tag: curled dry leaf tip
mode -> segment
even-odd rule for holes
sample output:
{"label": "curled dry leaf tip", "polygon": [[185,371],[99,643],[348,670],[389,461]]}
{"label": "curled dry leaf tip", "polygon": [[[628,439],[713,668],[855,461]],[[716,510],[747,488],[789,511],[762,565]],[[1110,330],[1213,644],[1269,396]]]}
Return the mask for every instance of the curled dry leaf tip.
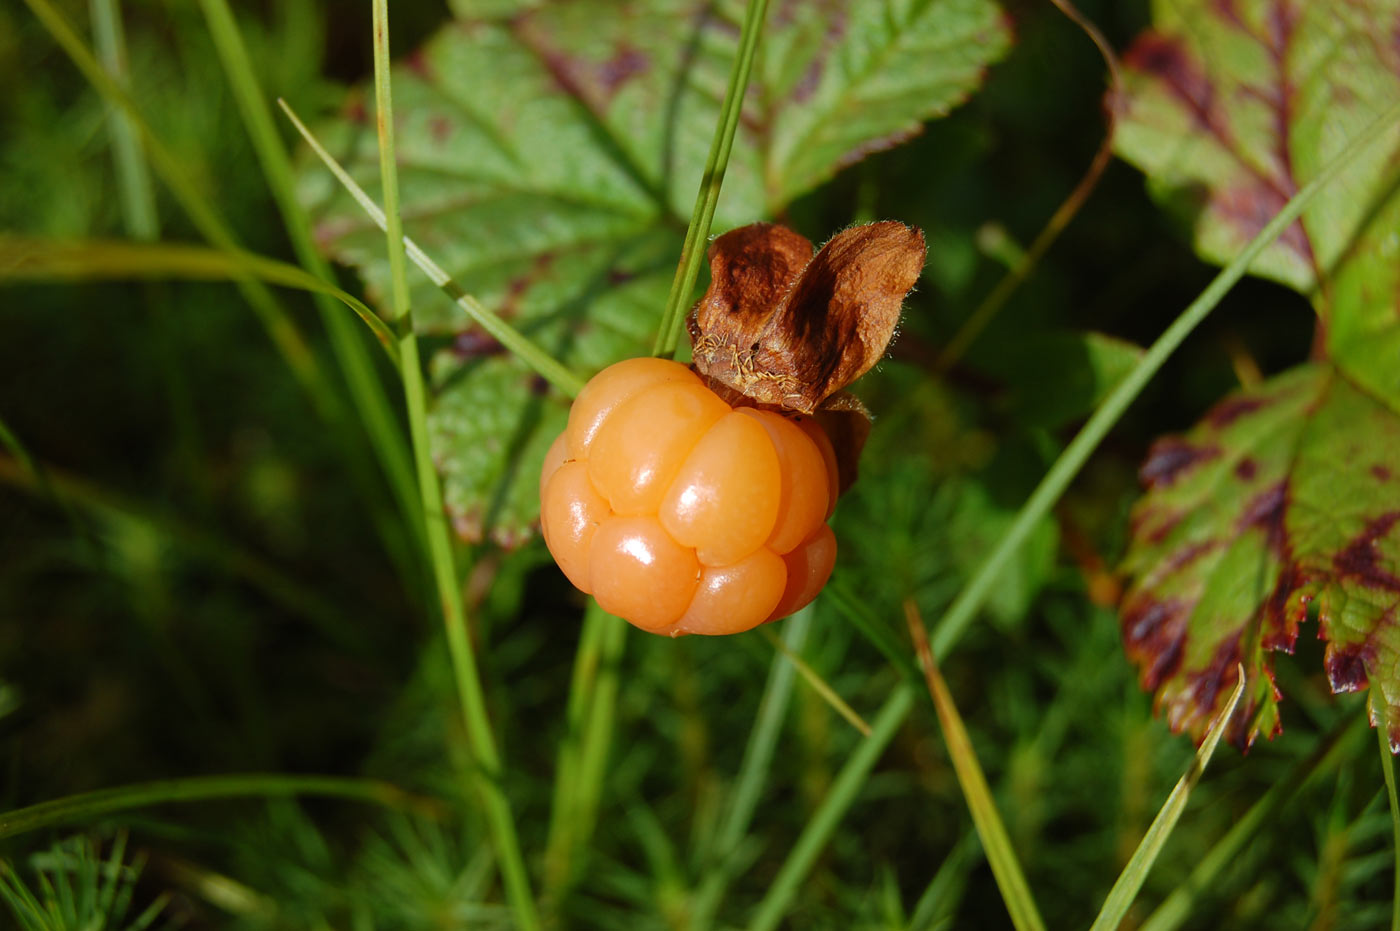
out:
{"label": "curled dry leaf tip", "polygon": [[850,227],[831,238],[816,254],[810,241],[784,226],[759,222],[722,234],[708,248],[712,282],[688,320],[695,368],[717,392],[733,401],[741,397],[756,405],[816,416],[831,435],[837,454],[842,491],[854,480],[858,457],[869,429],[869,414],[856,398],[842,391],[878,363],[897,329],[902,303],[921,273],[927,253],[923,232],[893,220]]}

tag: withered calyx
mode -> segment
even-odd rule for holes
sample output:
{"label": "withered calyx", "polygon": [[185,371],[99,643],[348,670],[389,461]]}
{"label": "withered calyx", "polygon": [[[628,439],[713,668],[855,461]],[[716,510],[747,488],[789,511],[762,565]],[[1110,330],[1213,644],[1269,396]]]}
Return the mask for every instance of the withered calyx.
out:
{"label": "withered calyx", "polygon": [[887,221],[851,227],[835,236],[815,253],[810,240],[777,224],[755,223],[718,236],[708,250],[712,282],[688,320],[695,369],[723,394],[742,395],[756,404],[817,416],[834,437],[843,491],[855,477],[855,464],[869,428],[869,417],[860,402],[841,390],[871,369],[883,355],[897,327],[901,304],[921,273],[926,254],[923,233],[900,222]]}

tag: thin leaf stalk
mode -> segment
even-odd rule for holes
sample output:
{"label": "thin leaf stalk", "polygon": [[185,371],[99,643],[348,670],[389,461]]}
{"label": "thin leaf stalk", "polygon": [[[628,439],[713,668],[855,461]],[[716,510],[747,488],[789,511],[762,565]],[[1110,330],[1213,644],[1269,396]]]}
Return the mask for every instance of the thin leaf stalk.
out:
{"label": "thin leaf stalk", "polygon": [[[227,80],[264,175],[278,207],[298,262],[311,276],[329,283],[335,280],[329,264],[316,249],[309,219],[296,197],[294,170],[237,24],[227,0],[199,0]],[[356,409],[400,511],[421,553],[426,547],[411,460],[400,427],[371,358],[353,322],[335,307],[328,293],[313,293],[336,360],[349,388]]]}
{"label": "thin leaf stalk", "polygon": [[705,870],[705,879],[694,899],[691,927],[698,929],[710,928],[728,885],[740,869],[735,860],[755,813],[763,787],[769,776],[774,755],[793,690],[796,667],[785,659],[787,654],[800,655],[811,629],[814,607],[810,604],[784,622],[781,642],[785,649],[775,652],[739,769],[721,816],[710,853],[711,867]]}
{"label": "thin leaf stalk", "polygon": [[1391,726],[1386,711],[1388,705],[1384,697],[1379,694],[1378,687],[1374,687],[1369,700],[1376,720],[1375,728],[1378,741],[1382,772],[1392,821],[1392,857],[1393,879],[1391,931],[1400,931],[1400,799],[1397,794],[1394,758],[1390,742]]}
{"label": "thin leaf stalk", "polygon": [[935,655],[946,657],[977,614],[1004,567],[1030,535],[1034,527],[1048,513],[1100,443],[1163,364],[1243,276],[1260,253],[1299,218],[1304,208],[1346,167],[1400,119],[1400,103],[1395,104],[1355,137],[1316,177],[1295,194],[1149,348],[1136,365],[1105,398],[1048,471],[996,545],[935,626],[932,644]]}
{"label": "thin leaf stalk", "polygon": [[1120,927],[1152,867],[1183,813],[1190,794],[1202,776],[1226,727],[1234,714],[1247,682],[1243,664],[1237,666],[1237,681],[1229,699],[1208,730],[1198,752],[1170,794],[1112,887],[1090,931],[1110,931]]}
{"label": "thin leaf stalk", "polygon": [[501,783],[501,762],[490,724],[474,650],[467,632],[466,612],[436,468],[432,458],[426,416],[426,390],[410,306],[405,253],[399,208],[393,120],[387,0],[372,0],[376,110],[387,244],[391,278],[391,306],[399,336],[399,356],[415,464],[432,570],[440,602],[461,710],[478,769],[475,781],[502,874],[505,891],[519,926],[530,931],[540,924],[511,809]]}
{"label": "thin leaf stalk", "polygon": [[706,163],[676,272],[660,322],[652,354],[672,358],[678,347],[685,313],[699,273],[739,121],[757,47],[766,16],[767,0],[749,0],[741,30],[739,48],[732,67],[720,117]]}
{"label": "thin leaf stalk", "polygon": [[1045,926],[994,799],[961,716],[934,659],[923,620],[913,599],[908,597],[903,604],[906,620],[953,766],[988,862],[1014,926],[1019,931],[1044,931]]}
{"label": "thin leaf stalk", "polygon": [[[1012,267],[961,326],[936,359],[933,367],[936,372],[945,373],[961,359],[971,345],[1004,307],[1009,299],[1026,279],[1093,193],[1111,158],[1117,125],[1117,112],[1111,104],[1106,110],[1107,124],[1105,134],[1086,171],[1074,188],[1052,215],[1028,249],[1018,255]],[[1122,86],[1121,72],[1116,54],[1100,30],[1067,0],[1050,0],[1056,7],[1086,34],[1095,45],[1104,61],[1110,76],[1109,101],[1116,100]]]}
{"label": "thin leaf stalk", "polygon": [[1275,783],[1230,829],[1195,866],[1185,881],[1179,884],[1142,924],[1139,931],[1174,931],[1186,921],[1198,897],[1235,862],[1249,841],[1274,818],[1275,814],[1309,782],[1353,756],[1353,746],[1364,724],[1364,719],[1353,719],[1342,723],[1326,736],[1310,754],[1293,765],[1283,779]]}
{"label": "thin leaf stalk", "polygon": [[915,692],[909,684],[902,682],[894,688],[874,717],[871,736],[863,739],[839,771],[826,795],[808,820],[756,909],[748,925],[749,931],[771,931],[778,926],[801,886],[845,814],[854,802],[874,766],[913,707]]}
{"label": "thin leaf stalk", "polygon": [[[572,398],[582,390],[584,381],[510,324],[482,304],[459,285],[410,237],[401,236],[400,240],[408,258],[493,338],[557,389]],[[388,231],[386,214],[310,131],[285,100],[278,99],[279,105],[302,137],[336,178],[381,230]]]}
{"label": "thin leaf stalk", "polygon": [[155,805],[251,797],[319,796],[367,802],[390,808],[413,811],[420,815],[438,817],[446,808],[440,800],[414,795],[390,783],[369,779],[329,776],[250,773],[195,777],[148,782],[108,788],[46,801],[0,814],[0,838]]}

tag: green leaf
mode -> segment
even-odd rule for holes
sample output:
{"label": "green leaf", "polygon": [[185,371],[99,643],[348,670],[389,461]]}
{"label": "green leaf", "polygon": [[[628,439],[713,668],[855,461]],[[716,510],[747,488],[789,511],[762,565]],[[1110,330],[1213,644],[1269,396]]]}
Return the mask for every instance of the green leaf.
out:
{"label": "green leaf", "polygon": [[[1400,706],[1400,447],[1400,418],[1329,364],[1302,366],[1221,402],[1188,435],[1158,440],[1141,471],[1149,490],[1132,512],[1133,541],[1123,567],[1135,580],[1122,601],[1125,646],[1172,728],[1199,736],[1235,684],[1235,664],[1244,663],[1249,686],[1227,736],[1245,746],[1260,732],[1273,737],[1281,728],[1270,653],[1293,650],[1301,624],[1314,610],[1326,647],[1325,668],[1334,692],[1354,691],[1373,684],[1386,703],[1388,721]],[[1400,748],[1400,728],[1393,728],[1390,742]]]}
{"label": "green leaf", "polygon": [[[1400,96],[1400,55],[1395,40],[1398,12],[1393,0],[1286,2],[1280,0],[1154,0],[1154,28],[1139,37],[1124,57],[1125,88],[1116,104],[1119,114],[1117,152],[1146,171],[1154,192],[1195,211],[1196,248],[1210,261],[1224,264],[1307,182]],[[1326,331],[1328,352],[1350,377],[1400,411],[1400,216],[1400,127],[1395,127],[1382,143],[1370,148],[1305,209],[1300,219],[1250,266],[1253,273],[1285,283],[1311,297]]]}
{"label": "green leaf", "polygon": [[[659,2],[487,3],[457,2],[458,19],[401,63],[393,76],[403,227],[463,287],[574,370],[589,374],[620,358],[644,353],[659,320],[726,86],[743,4],[677,0]],[[1002,15],[990,0],[862,0],[847,5],[773,3],[717,214],[717,231],[768,216],[866,154],[898,143],[966,97],[1010,41]],[[451,515],[462,536],[513,545],[527,539],[537,512],[536,479],[544,451],[562,424],[566,409],[421,278],[412,282],[411,301],[419,330],[455,337],[430,364],[438,393],[430,424]],[[388,277],[381,232],[319,168],[309,167],[302,177],[302,194],[316,218],[319,241],[332,257],[360,269],[374,294],[386,294]],[[365,88],[354,89],[339,118],[317,133],[376,198],[379,165]]]}

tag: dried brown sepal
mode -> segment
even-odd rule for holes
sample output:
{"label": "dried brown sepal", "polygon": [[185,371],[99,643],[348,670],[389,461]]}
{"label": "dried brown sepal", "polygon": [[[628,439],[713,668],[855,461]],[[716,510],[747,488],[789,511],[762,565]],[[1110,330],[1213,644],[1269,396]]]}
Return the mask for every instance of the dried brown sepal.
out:
{"label": "dried brown sepal", "polygon": [[922,232],[901,223],[887,221],[849,228],[833,237],[813,258],[808,240],[783,227],[760,222],[719,236],[709,249],[712,283],[689,321],[695,365],[702,374],[760,403],[811,414],[827,399],[864,374],[881,358],[897,326],[902,301],[919,277],[927,253]]}
{"label": "dried brown sepal", "polygon": [[815,418],[824,430],[831,441],[836,458],[840,494],[844,495],[857,478],[859,458],[871,430],[872,417],[864,404],[852,394],[842,391],[825,400],[822,405],[815,413]]}

